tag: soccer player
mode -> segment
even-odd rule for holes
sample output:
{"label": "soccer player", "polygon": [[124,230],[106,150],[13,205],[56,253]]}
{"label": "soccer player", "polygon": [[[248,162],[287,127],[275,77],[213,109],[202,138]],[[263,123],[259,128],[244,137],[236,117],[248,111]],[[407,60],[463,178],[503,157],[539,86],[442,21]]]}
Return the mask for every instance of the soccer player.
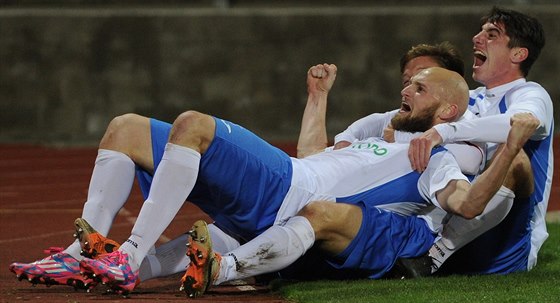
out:
{"label": "soccer player", "polygon": [[[33,263],[13,263],[11,269],[20,279],[25,278],[34,283],[73,285],[77,287],[92,287],[92,281],[79,274],[79,262],[84,256],[93,257],[119,247],[119,244],[102,236],[107,234],[114,217],[126,200],[131,188],[135,165],[139,168],[145,167],[149,169],[136,169],[139,180],[150,180],[153,166],[144,153],[151,153],[147,149],[151,148],[145,141],[143,136],[129,136],[129,132],[137,133],[136,116],[126,115],[116,119],[112,122],[106,135],[102,140],[82,217],[76,220],[76,236],[78,240],[62,251],[51,251],[52,255]],[[401,71],[403,75],[403,83],[407,82],[414,73],[427,67],[439,66],[464,74],[463,60],[454,46],[447,42],[435,45],[422,44],[415,46],[401,58]],[[190,261],[184,254],[188,235],[182,235],[177,238],[154,249],[150,249],[149,253],[142,263],[139,274],[142,281],[183,271]],[[212,224],[208,226],[212,237],[215,251],[225,253],[239,246],[239,242]],[[476,172],[479,154],[475,153],[462,153],[460,165],[463,171],[472,174]],[[301,137],[309,141],[307,148],[313,146],[311,142],[319,137],[309,135]],[[302,128],[313,123],[306,116],[303,120]],[[143,194],[146,199],[149,193],[148,186],[142,186]],[[313,106],[308,103],[306,111]],[[142,134],[150,133],[147,128]]]}
{"label": "soccer player", "polygon": [[[411,161],[414,167],[420,171],[425,167],[432,147],[443,142],[461,141],[504,142],[510,128],[509,117],[515,113],[528,112],[540,120],[540,126],[514,162],[502,188],[481,216],[469,221],[459,217],[452,217],[444,230],[442,237],[434,245],[430,251],[429,264],[419,259],[417,265],[410,261],[412,275],[418,272],[435,272],[454,253],[481,234],[490,230],[463,250],[442,272],[447,273],[505,273],[528,270],[536,264],[538,250],[547,237],[545,216],[552,179],[553,165],[552,147],[553,109],[550,96],[539,84],[526,81],[529,70],[538,57],[545,42],[542,26],[536,19],[518,12],[494,7],[482,20],[482,29],[473,39],[474,58],[473,79],[484,85],[470,92],[469,112],[474,114],[475,120],[436,126],[419,139],[412,140]],[[378,129],[372,121],[373,115],[353,123],[346,131],[335,137],[335,147],[344,146]],[[490,160],[497,147],[492,143],[487,145],[487,155]],[[432,270],[416,269],[431,264]],[[527,173],[527,165],[533,170]]]}
{"label": "soccer player", "polygon": [[[350,197],[361,193],[360,200],[368,200],[368,190],[376,183],[378,160],[397,156],[406,159],[407,147],[400,145],[381,147],[374,139],[350,148],[320,154],[300,160],[292,159],[245,129],[230,122],[189,110],[180,115],[172,125],[135,115],[126,115],[112,121],[100,145],[101,151],[108,151],[103,162],[98,160],[91,181],[102,180],[101,187],[89,189],[98,199],[86,202],[84,213],[95,220],[97,215],[107,219],[100,228],[99,222],[92,226],[105,235],[117,208],[111,211],[89,202],[104,203],[117,198],[120,191],[122,200],[127,198],[134,175],[134,162],[144,175],[150,177],[153,171],[153,180],[141,180],[141,187],[149,192],[130,236],[117,250],[96,260],[86,259],[81,261],[81,269],[93,273],[117,291],[128,292],[135,288],[140,263],[187,198],[212,217],[221,229],[239,239],[252,239],[274,224],[288,219],[310,201],[321,199],[334,200],[338,197]],[[446,110],[447,115],[437,115],[437,122],[453,120],[466,109],[466,84],[460,76],[446,70],[438,69],[425,75],[427,82],[453,94],[439,100],[422,96],[417,97],[428,102],[413,105],[413,99],[409,103],[415,118],[424,108]],[[392,172],[397,176],[411,173],[408,163],[402,169]],[[466,179],[458,169],[450,171],[449,178]],[[115,174],[112,160],[117,160],[118,171],[128,175]],[[445,152],[441,152],[441,159],[453,159]],[[424,202],[424,197],[414,194],[412,198]],[[366,178],[353,179],[363,174],[372,174]],[[420,178],[415,172],[411,177]],[[14,271],[19,271],[16,263]],[[62,260],[64,266],[68,261]]]}
{"label": "soccer player", "polygon": [[[456,72],[464,77],[464,63],[461,55],[454,45],[448,42],[433,44],[419,44],[412,47],[400,58],[400,68],[402,79],[402,88],[406,87],[410,82],[410,78],[421,70],[430,67],[442,67]],[[358,120],[350,125],[346,130],[335,136],[335,149],[345,147],[351,144],[351,142],[365,138],[376,136],[383,136],[389,142],[409,142],[412,137],[410,133],[397,131],[388,131],[390,119],[395,116],[399,109],[397,109],[384,113],[374,113]],[[322,142],[317,142],[313,139],[317,133],[323,132],[324,142],[328,141],[323,127],[326,114],[326,110],[317,106],[326,106],[326,101],[325,104],[318,104],[308,103],[305,110],[310,112],[303,118],[302,130],[298,144],[298,150],[309,150],[300,155],[303,156],[321,149]],[[464,118],[470,118],[470,112],[466,112]]]}
{"label": "soccer player", "polygon": [[[472,218],[481,213],[490,199],[501,186],[510,165],[538,124],[538,120],[529,114],[518,114],[511,118],[512,127],[506,145],[498,152],[492,165],[479,177],[479,181],[470,186],[469,182],[456,176],[449,179],[450,168],[457,165],[450,162],[439,166],[440,155],[437,150],[432,153],[428,166],[414,187],[409,174],[394,178],[390,177],[373,189],[375,195],[367,198],[361,195],[336,199],[340,203],[324,202],[314,202],[306,205],[298,214],[284,223],[279,222],[251,241],[237,249],[223,256],[212,251],[211,241],[201,221],[194,225],[195,234],[190,243],[188,254],[192,261],[183,279],[183,286],[190,296],[200,296],[211,285],[216,285],[223,282],[282,269],[300,257],[317,241],[323,250],[330,254],[329,263],[336,268],[358,270],[368,278],[380,278],[391,269],[398,257],[416,257],[431,246],[448,212],[468,218]],[[452,98],[453,92],[449,86],[433,85],[433,71],[446,71],[440,68],[428,68],[413,77],[410,85],[403,89],[403,103],[411,106],[403,106],[391,123],[398,128],[407,120],[427,112],[433,113],[424,118],[435,121],[450,113],[450,108],[441,106],[441,102],[446,103],[446,98]],[[427,203],[416,204],[418,216],[411,216],[377,207],[382,202],[387,204],[400,201],[414,201],[413,192],[420,194]],[[335,66],[317,66],[309,72],[324,81],[318,81],[316,92],[320,99],[326,100],[326,95],[330,89],[329,76],[333,82],[336,71]],[[362,178],[372,178],[376,175],[385,177],[385,173],[400,166],[398,162],[386,160],[382,163],[391,167],[384,170],[382,166],[372,175],[364,173],[352,182],[363,182]],[[372,152],[385,153],[384,149],[393,145],[376,140]],[[359,141],[340,151],[364,146],[365,142]],[[454,112],[456,118],[461,116],[463,112]],[[314,159],[315,154],[301,160]],[[447,71],[448,78],[451,72]]]}
{"label": "soccer player", "polygon": [[[545,218],[551,187],[553,171],[552,133],[554,128],[552,100],[545,89],[537,83],[526,81],[529,70],[538,57],[546,41],[541,23],[536,19],[519,12],[494,7],[482,20],[481,31],[473,37],[474,62],[473,67],[473,79],[485,86],[470,91],[469,110],[479,118],[473,120],[436,126],[411,143],[411,163],[420,170],[425,164],[427,159],[423,154],[436,145],[447,142],[467,140],[486,142],[504,142],[510,127],[508,122],[511,116],[517,113],[529,113],[539,120],[539,125],[523,149],[529,158],[534,179],[534,190],[522,187],[528,181],[515,170],[520,166],[512,166],[510,177],[506,181],[515,191],[516,199],[505,219],[496,226],[495,220],[472,220],[467,222],[457,217],[452,218],[444,230],[444,237],[435,243],[429,254],[433,261],[433,271],[437,270],[446,259],[476,236],[485,233],[466,246],[442,269],[442,273],[507,273],[530,270],[536,265],[538,251],[548,236]],[[487,153],[490,160],[497,148],[497,144],[488,144]]]}

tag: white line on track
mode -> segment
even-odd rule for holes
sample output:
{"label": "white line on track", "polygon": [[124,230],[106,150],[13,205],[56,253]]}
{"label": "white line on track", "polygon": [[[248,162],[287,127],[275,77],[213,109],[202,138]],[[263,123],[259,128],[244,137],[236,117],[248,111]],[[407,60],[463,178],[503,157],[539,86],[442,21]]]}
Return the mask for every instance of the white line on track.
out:
{"label": "white line on track", "polygon": [[[13,242],[26,241],[30,241],[43,238],[64,235],[70,235],[74,232],[73,228],[72,230],[66,230],[57,232],[47,233],[42,233],[31,236],[8,239],[0,240],[0,244],[13,243]],[[127,226],[130,224],[128,223],[119,223],[121,224],[116,224],[112,226],[114,227],[118,227]]]}
{"label": "white line on track", "polygon": [[239,290],[242,291],[254,291],[257,289],[252,286],[248,284],[245,280],[234,280],[227,283],[228,284],[234,286]]}
{"label": "white line on track", "polygon": [[[38,206],[43,206],[55,204],[59,205],[69,203],[75,203],[77,200],[67,200],[65,201],[46,202],[44,203],[40,202],[31,204],[26,204],[26,206],[35,206],[35,208],[24,209],[19,208],[7,209],[0,209],[0,215],[19,214],[54,214],[67,213],[81,214],[83,209],[58,209],[36,208]],[[17,238],[0,240],[0,244],[10,243],[22,241],[30,241],[46,237],[53,237],[62,235],[71,234],[75,231],[72,230],[63,231],[48,233],[42,233],[37,235]],[[136,217],[129,211],[123,207],[118,214],[124,217],[127,222],[112,225],[112,228],[128,226],[133,226],[136,221]],[[200,217],[196,215],[187,215],[185,216],[179,216],[175,219],[192,219]],[[162,243],[169,242],[171,239],[163,234],[158,238]],[[184,228],[187,230],[188,226]]]}

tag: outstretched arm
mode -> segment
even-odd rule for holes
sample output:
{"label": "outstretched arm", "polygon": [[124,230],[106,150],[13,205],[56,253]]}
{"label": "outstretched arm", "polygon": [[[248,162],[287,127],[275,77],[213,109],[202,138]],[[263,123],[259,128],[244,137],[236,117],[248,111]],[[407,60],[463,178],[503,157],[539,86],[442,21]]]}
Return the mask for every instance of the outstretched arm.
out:
{"label": "outstretched arm", "polygon": [[552,103],[549,96],[542,87],[533,86],[515,91],[511,94],[510,98],[517,101],[510,105],[505,114],[484,117],[471,120],[467,120],[446,124],[440,124],[435,126],[426,132],[420,137],[412,141],[410,147],[409,156],[413,169],[419,171],[423,171],[428,163],[430,151],[432,147],[439,144],[460,141],[483,142],[490,142],[501,143],[505,142],[510,126],[510,117],[516,114],[523,113],[530,113],[539,120],[539,125],[533,133],[531,137],[532,140],[542,140],[549,135],[552,127],[553,114]]}
{"label": "outstretched arm", "polygon": [[[379,137],[383,136],[387,142],[395,142],[395,131],[390,129],[389,127],[391,119],[397,114],[398,110],[394,110],[389,112],[379,113],[373,113],[354,122],[345,130],[335,136],[334,140],[335,142],[334,149],[339,149],[348,146],[353,142],[357,140],[362,140],[371,137]],[[408,142],[409,140],[404,141]]]}
{"label": "outstretched arm", "polygon": [[460,180],[451,182],[443,189],[436,194],[438,201],[443,208],[448,211],[457,214],[466,218],[474,218],[482,212],[490,199],[498,190],[502,186],[510,166],[516,156],[539,125],[539,120],[529,113],[522,113],[511,116],[511,128],[508,135],[507,140],[503,147],[497,154],[494,160],[486,171],[478,177],[475,183],[471,186],[468,182]]}
{"label": "outstretched arm", "polygon": [[336,78],[337,68],[335,65],[326,63],[313,66],[308,71],[307,75],[308,97],[302,120],[302,124],[297,147],[297,157],[302,158],[319,152],[325,149],[328,143],[326,128],[326,119],[327,97],[330,90]]}

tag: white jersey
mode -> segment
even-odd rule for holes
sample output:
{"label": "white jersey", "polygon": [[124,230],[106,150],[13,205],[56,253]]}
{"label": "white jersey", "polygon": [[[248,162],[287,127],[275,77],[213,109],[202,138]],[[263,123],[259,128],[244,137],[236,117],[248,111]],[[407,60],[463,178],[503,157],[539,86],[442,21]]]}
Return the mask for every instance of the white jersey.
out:
{"label": "white jersey", "polygon": [[[354,122],[345,130],[335,136],[335,144],[341,141],[354,142],[371,137],[382,137],[384,129],[390,124],[392,118],[398,113],[399,109],[381,113],[373,113]],[[483,150],[478,146],[466,143],[458,143],[454,144],[448,144],[445,146],[455,157],[463,173],[469,175],[477,175],[484,166],[485,155]],[[395,131],[395,141],[398,143],[408,143],[412,139],[423,133],[411,133],[399,131]],[[466,111],[459,121],[467,120],[476,118],[470,111]]]}
{"label": "white jersey", "polygon": [[[502,268],[506,268],[514,255],[521,255],[526,254],[526,269],[531,269],[536,263],[538,251],[548,236],[545,219],[546,211],[551,188],[553,171],[553,160],[552,137],[554,128],[553,113],[553,105],[550,97],[544,88],[535,82],[528,82],[523,78],[492,89],[481,87],[470,92],[469,110],[473,112],[479,119],[435,126],[445,142],[471,140],[502,143],[506,141],[510,127],[510,118],[513,114],[527,112],[531,113],[540,120],[540,125],[533,135],[523,148],[530,159],[535,181],[535,192],[531,195],[528,207],[520,209],[516,208],[516,203],[502,224],[510,224],[510,227],[500,227],[513,233],[517,230],[522,234],[528,233],[526,238],[518,241],[512,240],[507,243],[507,247],[503,247],[500,257],[503,261],[500,269],[488,268],[488,272],[499,272]],[[488,156],[492,156],[496,148],[496,144],[488,144]],[[495,232],[495,238],[504,238],[504,234],[499,234],[495,229],[487,233]],[[500,263],[500,259],[495,261],[496,265]]]}
{"label": "white jersey", "polygon": [[[394,203],[400,204],[394,209],[403,214],[417,213],[427,207],[439,206],[435,195],[437,191],[443,188],[452,180],[466,180],[453,156],[442,147],[431,158],[427,169],[422,175],[412,170],[408,157],[408,144],[388,143],[379,138],[371,138],[363,141],[356,142],[348,147],[337,150],[330,150],[301,159],[292,159],[293,169],[292,185],[280,209],[275,223],[281,222],[293,215],[311,201],[317,200],[340,201],[355,203],[360,201],[379,206],[385,206],[389,210]],[[439,231],[439,222],[427,222],[433,231]],[[444,217],[445,212],[441,209],[440,213]]]}

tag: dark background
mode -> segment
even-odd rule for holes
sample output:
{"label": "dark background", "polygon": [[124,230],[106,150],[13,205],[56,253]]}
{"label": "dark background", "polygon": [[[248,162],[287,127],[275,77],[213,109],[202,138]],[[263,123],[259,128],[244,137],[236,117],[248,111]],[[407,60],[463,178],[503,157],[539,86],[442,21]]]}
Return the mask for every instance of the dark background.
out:
{"label": "dark background", "polygon": [[467,78],[472,89],[478,85],[471,80],[472,36],[479,31],[481,17],[495,4],[530,14],[540,19],[547,35],[547,44],[529,75],[529,79],[538,82],[548,90],[555,104],[560,101],[560,88],[558,84],[560,44],[560,5],[557,0],[523,1],[421,1],[404,0],[398,1],[253,1],[247,0],[181,1],[177,0],[155,1],[116,1],[68,0],[62,1],[16,0],[0,2],[0,143],[32,143],[94,146],[101,137],[109,121],[116,115],[133,112],[172,122],[179,113],[192,108],[242,124],[272,142],[295,142],[299,133],[300,121],[306,98],[306,71],[312,65],[325,62],[338,64],[339,73],[329,101],[328,130],[331,138],[353,121],[366,114],[397,108],[400,98],[400,76],[398,62],[400,56],[414,44],[450,41],[461,48],[467,66]]}

